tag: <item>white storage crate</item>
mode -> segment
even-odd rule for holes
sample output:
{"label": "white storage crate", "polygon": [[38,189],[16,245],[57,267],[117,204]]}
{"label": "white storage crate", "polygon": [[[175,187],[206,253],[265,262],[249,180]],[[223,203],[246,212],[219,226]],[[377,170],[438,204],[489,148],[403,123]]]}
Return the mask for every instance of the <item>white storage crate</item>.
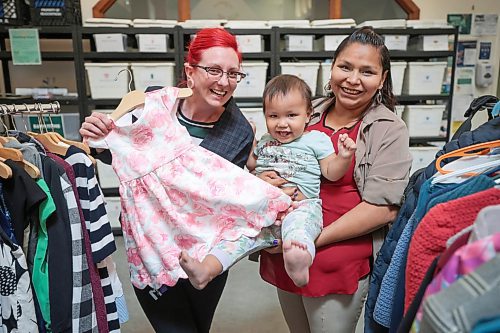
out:
{"label": "white storage crate", "polygon": [[120,215],[121,211],[121,206],[120,197],[106,197],[104,198],[106,205],[106,209],[108,218],[110,222],[111,227],[114,229],[121,229],[121,224],[119,220]]}
{"label": "white storage crate", "polygon": [[384,35],[384,43],[386,46],[388,50],[397,50],[406,51],[407,49],[409,36],[407,35]]}
{"label": "white storage crate", "polygon": [[287,51],[311,51],[313,50],[313,46],[314,36],[312,35],[285,35],[285,46]]}
{"label": "white storage crate", "polygon": [[324,38],[324,50],[327,51],[336,51],[339,45],[348,35],[325,35]]}
{"label": "white storage crate", "polygon": [[242,62],[242,71],[247,75],[242,81],[238,83],[237,87],[234,93],[234,97],[261,97],[265,86],[268,63],[264,62]]}
{"label": "white storage crate", "polygon": [[318,78],[317,95],[325,95],[326,93],[324,89],[325,86],[328,82],[330,78],[332,62],[324,62],[320,64],[320,72],[319,70]]}
{"label": "white storage crate", "polygon": [[174,80],[175,64],[173,63],[166,62],[162,63],[131,63],[131,68],[133,73],[135,89],[141,91],[145,91],[147,87],[152,86],[174,86],[175,84]]}
{"label": "white storage crate", "polygon": [[93,36],[95,41],[96,51],[99,52],[125,52],[127,47],[127,34],[94,34]]}
{"label": "white storage crate", "polygon": [[263,52],[263,48],[262,46],[263,42],[262,35],[235,35],[236,38],[240,52],[246,53],[257,52]]}
{"label": "white storage crate", "polygon": [[404,80],[405,70],[407,66],[407,62],[391,62],[391,74],[393,87],[393,91],[394,95],[401,95]]}
{"label": "white storage crate", "polygon": [[169,34],[136,34],[136,37],[138,45],[139,52],[163,53],[167,53],[167,47],[169,38]]}
{"label": "white storage crate", "polygon": [[437,95],[441,93],[442,85],[447,64],[447,62],[408,62],[408,66],[404,80],[403,92],[410,95]]}
{"label": "white storage crate", "polygon": [[441,120],[442,120],[446,105],[406,105],[402,117],[406,124],[409,132],[409,137],[436,137],[440,135]]}
{"label": "white storage crate", "polygon": [[413,49],[427,51],[449,51],[449,40],[448,35],[423,35],[415,38],[411,42],[411,48]]}
{"label": "white storage crate", "polygon": [[253,122],[255,124],[256,128],[256,134],[255,136],[258,141],[262,136],[264,134],[268,131],[267,130],[264,113],[263,112],[263,108],[241,108],[241,110],[244,115],[248,120]]}
{"label": "white storage crate", "polygon": [[316,62],[283,62],[279,65],[281,65],[281,74],[292,74],[297,76],[304,80],[308,84],[311,89],[313,95],[316,91],[318,74],[320,63]]}
{"label": "white storage crate", "polygon": [[435,155],[441,148],[434,146],[425,146],[423,147],[410,147],[409,149],[413,159],[410,174],[420,169],[428,166],[431,162],[435,160]]}
{"label": "white storage crate", "polygon": [[95,99],[122,98],[128,91],[129,75],[127,70],[117,75],[122,70],[128,69],[128,63],[85,63],[85,68],[88,75],[91,97]]}
{"label": "white storage crate", "polygon": [[98,181],[99,183],[101,188],[118,188],[119,186],[119,180],[111,165],[106,164],[96,159],[96,166]]}

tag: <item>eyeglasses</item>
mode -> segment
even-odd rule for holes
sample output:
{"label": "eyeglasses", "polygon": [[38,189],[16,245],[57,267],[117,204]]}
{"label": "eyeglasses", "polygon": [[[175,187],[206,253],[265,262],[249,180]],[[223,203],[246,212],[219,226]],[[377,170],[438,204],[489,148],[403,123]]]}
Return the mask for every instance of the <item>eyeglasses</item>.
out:
{"label": "eyeglasses", "polygon": [[235,81],[238,83],[247,76],[245,75],[247,74],[236,71],[223,71],[222,69],[215,67],[209,67],[197,65],[190,65],[193,67],[201,68],[207,72],[208,76],[215,80],[219,81],[223,74],[227,75],[228,80]]}

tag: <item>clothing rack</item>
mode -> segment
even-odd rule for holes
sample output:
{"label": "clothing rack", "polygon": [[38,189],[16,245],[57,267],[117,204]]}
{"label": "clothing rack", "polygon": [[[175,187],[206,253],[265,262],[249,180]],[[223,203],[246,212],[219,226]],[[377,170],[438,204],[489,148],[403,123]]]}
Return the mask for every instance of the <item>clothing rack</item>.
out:
{"label": "clothing rack", "polygon": [[0,112],[2,115],[6,115],[21,114],[26,113],[33,114],[60,113],[60,104],[57,100],[53,102],[45,103],[38,103],[28,104],[24,103],[20,104],[0,104]]}

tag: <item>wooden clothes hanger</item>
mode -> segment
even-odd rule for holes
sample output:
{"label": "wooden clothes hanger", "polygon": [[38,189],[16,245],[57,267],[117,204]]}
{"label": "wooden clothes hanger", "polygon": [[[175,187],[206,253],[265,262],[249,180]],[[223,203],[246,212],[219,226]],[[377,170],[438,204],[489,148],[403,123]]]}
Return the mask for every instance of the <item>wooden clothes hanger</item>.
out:
{"label": "wooden clothes hanger", "polygon": [[[124,71],[128,71],[130,76],[129,85],[129,92],[125,95],[124,95],[116,109],[111,113],[110,117],[113,121],[117,121],[119,119],[124,115],[140,106],[144,105],[146,96],[146,93],[142,91],[136,90],[131,91],[132,76],[129,69],[121,69],[118,73],[115,79],[116,80],[119,74]],[[186,98],[192,95],[192,90],[189,88],[178,88],[179,90],[177,98]]]}
{"label": "wooden clothes hanger", "polygon": [[[50,152],[58,155],[65,156],[69,147],[67,144],[55,141],[52,135],[46,133],[28,132],[26,133],[31,136],[42,144],[46,150]],[[39,123],[40,129],[42,129],[43,115],[39,114]]]}
{"label": "wooden clothes hanger", "polygon": [[[57,132],[51,131],[53,132],[49,132],[45,133],[46,135],[50,136],[52,140],[58,144],[63,143],[69,146],[74,146],[82,150],[88,155],[90,154],[90,148],[85,143],[71,140],[65,138],[60,134]],[[49,113],[49,119],[51,123],[52,127],[53,130],[55,128],[54,127],[52,123],[52,120]],[[55,109],[53,104],[51,102],[51,107],[53,112],[55,113]],[[58,108],[59,104],[60,103],[56,102],[55,102]]]}
{"label": "wooden clothes hanger", "polygon": [[[8,159],[13,161],[20,165],[30,176],[31,178],[38,179],[40,176],[40,170],[36,166],[29,162],[25,160],[20,150],[12,148],[7,148],[0,145],[0,156],[3,162]],[[12,174],[12,169],[11,172]]]}

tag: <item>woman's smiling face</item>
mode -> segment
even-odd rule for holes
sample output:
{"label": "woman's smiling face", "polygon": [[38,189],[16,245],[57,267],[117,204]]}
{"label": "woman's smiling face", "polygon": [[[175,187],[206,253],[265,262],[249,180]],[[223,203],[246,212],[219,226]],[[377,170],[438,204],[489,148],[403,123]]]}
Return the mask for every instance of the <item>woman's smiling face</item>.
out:
{"label": "woman's smiling face", "polygon": [[383,85],[386,75],[383,71],[380,53],[374,46],[354,42],[343,49],[341,53],[337,55],[335,62],[332,65],[331,78],[330,82],[332,90],[336,97],[336,104],[342,108],[356,112],[363,112],[372,102],[372,98]]}

